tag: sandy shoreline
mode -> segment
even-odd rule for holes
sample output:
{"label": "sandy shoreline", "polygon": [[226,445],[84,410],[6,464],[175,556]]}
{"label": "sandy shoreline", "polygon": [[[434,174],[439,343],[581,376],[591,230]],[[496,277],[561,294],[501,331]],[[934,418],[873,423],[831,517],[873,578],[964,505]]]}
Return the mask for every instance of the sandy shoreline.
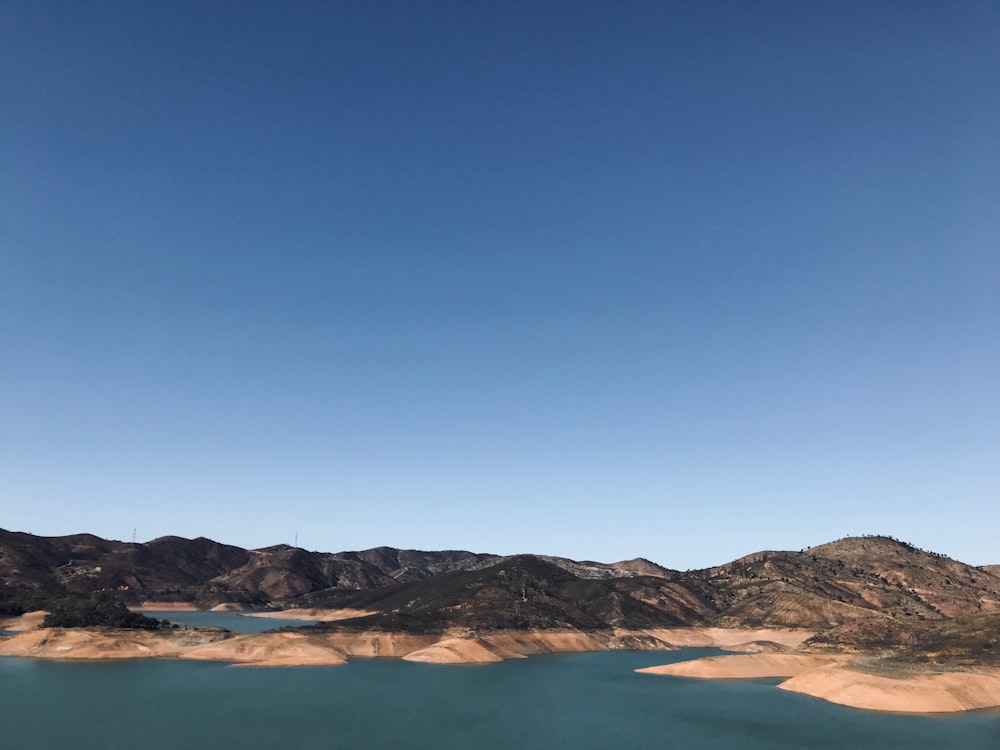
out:
{"label": "sandy shoreline", "polygon": [[[713,628],[584,631],[566,630],[469,632],[459,631],[422,635],[368,631],[319,633],[271,632],[238,634],[216,629],[194,628],[164,631],[38,628],[39,612],[22,617],[23,632],[0,640],[0,656],[93,660],[149,658],[173,658],[218,661],[240,666],[338,666],[356,657],[386,657],[434,664],[485,664],[542,654],[599,651],[615,649],[670,650],[687,647],[711,647],[754,652],[716,656],[635,670],[646,674],[705,679],[787,678],[777,687],[853,707],[884,711],[919,713],[951,712],[1000,706],[1000,670],[928,673],[891,677],[851,669],[856,655],[794,652],[811,633],[787,629],[746,630]],[[294,610],[285,619],[300,619],[306,611]],[[339,609],[340,619],[352,616]]]}
{"label": "sandy shoreline", "polygon": [[778,688],[808,695],[851,707],[893,712],[920,713],[955,712],[1000,707],[1000,670],[981,670],[966,672],[949,672],[898,677],[881,676],[855,670],[847,665],[805,672],[780,684]]}
{"label": "sandy shoreline", "polygon": [[[587,631],[565,630],[524,631],[497,631],[481,634],[459,631],[422,635],[368,631],[317,633],[277,632],[238,634],[212,629],[191,628],[172,631],[148,631],[41,628],[6,638],[0,644],[0,655],[21,656],[48,659],[117,659],[158,657],[204,659],[256,665],[340,665],[351,657],[390,657],[437,664],[478,664],[549,653],[597,651],[622,648],[653,650],[669,650],[689,646],[711,646],[726,647],[767,636],[768,642],[797,645],[809,634],[804,631],[783,630],[763,631],[682,628],[672,629]],[[341,619],[348,616],[343,609],[338,611]],[[293,610],[300,618],[304,610]]]}
{"label": "sandy shoreline", "polygon": [[789,678],[777,686],[781,689],[800,693],[850,707],[891,712],[916,713],[939,713],[998,707],[1000,703],[1000,670],[983,669],[974,671],[929,673],[892,677],[873,674],[851,668],[858,657],[840,654],[822,654],[757,653],[712,657],[635,670],[642,673],[704,679]]}
{"label": "sandy shoreline", "polygon": [[792,677],[817,669],[845,662],[851,658],[841,655],[823,655],[776,653],[756,653],[704,658],[635,670],[642,673],[706,679],[748,679]]}

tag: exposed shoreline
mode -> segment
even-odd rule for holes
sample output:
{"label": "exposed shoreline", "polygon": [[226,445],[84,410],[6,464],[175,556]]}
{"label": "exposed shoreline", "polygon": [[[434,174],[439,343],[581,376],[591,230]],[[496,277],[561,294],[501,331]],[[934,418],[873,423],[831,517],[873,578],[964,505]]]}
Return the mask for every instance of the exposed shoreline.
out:
{"label": "exposed shoreline", "polygon": [[765,640],[782,648],[796,647],[812,634],[808,631],[786,629],[764,630],[733,630],[718,628],[696,628],[582,631],[569,629],[524,631],[501,630],[485,633],[451,630],[436,634],[411,634],[374,631],[313,633],[276,631],[238,634],[214,628],[189,628],[164,631],[39,628],[0,640],[0,655],[53,659],[179,658],[213,660],[258,666],[327,665],[344,664],[350,657],[389,657],[436,664],[479,664],[548,653],[600,651],[613,649],[670,650],[694,646],[735,649],[748,642]]}
{"label": "exposed shoreline", "polygon": [[[166,631],[39,628],[43,613],[32,613],[5,624],[6,629],[22,631],[0,639],[0,655],[56,660],[99,660],[152,658],[172,658],[226,662],[235,666],[337,666],[359,657],[384,657],[433,664],[484,664],[542,654],[584,652],[624,649],[666,651],[690,647],[712,647],[744,653],[704,658],[635,670],[641,673],[703,679],[786,678],[778,687],[854,708],[894,712],[919,713],[955,712],[1000,706],[1000,668],[887,676],[858,670],[859,655],[796,651],[812,632],[793,629],[668,628],[639,630],[504,630],[481,633],[453,630],[437,634],[412,634],[375,631],[313,633],[293,632],[235,633],[213,628],[188,628]],[[249,616],[335,621],[363,615],[356,610],[292,610],[281,612],[245,613]]]}
{"label": "exposed shoreline", "polygon": [[787,678],[777,688],[807,695],[854,708],[903,713],[947,713],[1000,707],[1000,669],[979,669],[972,671],[924,672],[894,676],[881,675],[857,669],[860,656],[843,654],[783,653],[759,653],[711,657],[636,670],[641,673],[703,679]]}

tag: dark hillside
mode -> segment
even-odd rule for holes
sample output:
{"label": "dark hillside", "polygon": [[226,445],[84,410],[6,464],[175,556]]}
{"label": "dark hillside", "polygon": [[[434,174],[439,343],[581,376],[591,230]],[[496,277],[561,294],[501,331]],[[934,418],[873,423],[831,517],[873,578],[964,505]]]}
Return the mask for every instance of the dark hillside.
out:
{"label": "dark hillside", "polygon": [[218,592],[227,592],[238,601],[252,601],[263,604],[292,600],[310,593],[330,589],[353,591],[392,585],[394,580],[374,567],[359,560],[345,559],[333,554],[313,552],[286,546],[249,551],[246,563],[219,575],[207,582]]}
{"label": "dark hillside", "polygon": [[430,551],[404,550],[385,546],[361,551],[336,553],[334,556],[340,559],[359,561],[377,570],[382,574],[398,582],[405,582],[428,579],[439,574],[485,566],[492,564],[501,558],[495,555],[470,553],[466,551]]}
{"label": "dark hillside", "polygon": [[379,611],[377,615],[329,625],[334,628],[394,628],[405,614],[408,628],[431,632],[450,627],[464,627],[472,630],[570,628],[591,629],[612,627],[639,628],[702,623],[715,612],[710,606],[676,583],[654,577],[634,577],[619,579],[583,579],[544,559],[533,556],[517,556],[483,569],[442,574],[430,580],[414,582],[362,593],[336,602],[340,606]]}
{"label": "dark hillside", "polygon": [[85,603],[107,592],[131,604],[162,600],[194,603],[205,609],[221,602],[238,602],[257,607],[347,607],[375,612],[369,616],[323,626],[331,628],[433,631],[456,627],[472,630],[572,628],[583,629],[617,628],[636,629],[691,625],[800,627],[820,631],[813,644],[818,647],[916,648],[926,639],[941,641],[942,652],[960,660],[963,653],[992,652],[989,630],[1000,607],[1000,579],[989,566],[977,568],[887,537],[853,537],[801,551],[763,551],[712,568],[684,573],[668,570],[641,558],[614,564],[529,555],[506,557],[462,551],[417,551],[386,547],[339,553],[314,552],[282,544],[252,551],[202,538],[162,537],[143,544],[106,540],[87,534],[48,538],[0,530],[0,614],[13,615],[32,609],[61,609],[82,622],[92,616]]}

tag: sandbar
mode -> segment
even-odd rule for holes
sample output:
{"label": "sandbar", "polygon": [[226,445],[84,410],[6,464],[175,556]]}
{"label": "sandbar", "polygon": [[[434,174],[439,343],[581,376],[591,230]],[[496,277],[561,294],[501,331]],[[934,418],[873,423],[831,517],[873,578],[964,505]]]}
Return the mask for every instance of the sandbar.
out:
{"label": "sandbar", "polygon": [[710,657],[651,667],[634,670],[641,673],[708,679],[746,679],[791,677],[823,667],[844,662],[851,657],[839,655],[790,654],[785,653],[756,653]]}
{"label": "sandbar", "polygon": [[783,653],[755,653],[712,657],[635,670],[643,673],[705,679],[789,678],[777,686],[781,689],[800,693],[850,707],[890,712],[921,713],[954,712],[1000,706],[1000,670],[986,669],[963,671],[910,672],[894,676],[875,674],[857,668],[859,656],[843,654]]}
{"label": "sandbar", "polygon": [[1000,706],[1000,670],[984,670],[932,673],[893,677],[872,674],[855,670],[846,665],[806,672],[779,684],[779,688],[812,696],[851,707],[892,712],[921,713],[954,712]]}

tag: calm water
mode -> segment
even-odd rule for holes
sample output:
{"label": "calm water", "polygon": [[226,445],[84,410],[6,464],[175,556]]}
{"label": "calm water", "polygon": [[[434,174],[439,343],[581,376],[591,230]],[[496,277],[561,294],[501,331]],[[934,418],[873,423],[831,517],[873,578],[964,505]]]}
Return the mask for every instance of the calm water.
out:
{"label": "calm water", "polygon": [[143,614],[156,619],[165,619],[186,626],[193,627],[208,626],[225,628],[235,632],[252,633],[279,628],[315,624],[313,620],[295,620],[272,618],[249,617],[236,613],[198,611],[192,612],[170,611],[143,611]]}
{"label": "calm water", "polygon": [[359,660],[342,667],[278,668],[237,668],[214,663],[163,660],[92,663],[58,663],[0,657],[0,744],[3,748],[124,750],[211,749],[304,748],[533,750],[636,748],[737,748],[741,750],[825,748],[879,749],[1000,748],[1000,711],[941,717],[905,716],[858,711],[777,690],[774,681],[699,681],[634,674],[632,668],[714,653],[707,649],[671,653],[621,652],[546,656],[482,666],[446,666],[415,664],[394,660]]}

